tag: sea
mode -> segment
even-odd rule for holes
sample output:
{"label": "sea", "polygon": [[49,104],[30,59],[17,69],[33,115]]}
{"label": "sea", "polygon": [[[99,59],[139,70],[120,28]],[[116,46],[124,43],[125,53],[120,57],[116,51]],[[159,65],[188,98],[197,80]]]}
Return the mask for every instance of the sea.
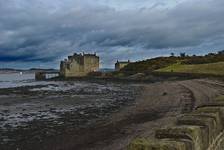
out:
{"label": "sea", "polygon": [[28,86],[33,86],[44,85],[53,84],[57,84],[60,82],[48,81],[36,81],[35,78],[35,73],[30,73],[14,72],[9,72],[11,73],[5,72],[1,73],[0,71],[0,89],[11,88],[21,87]]}
{"label": "sea", "polygon": [[39,83],[35,81],[35,74],[33,73],[28,73],[22,74],[19,72],[15,72],[13,73],[0,73],[0,88],[8,88],[24,86],[29,85],[42,84],[43,82],[41,83],[40,81]]}

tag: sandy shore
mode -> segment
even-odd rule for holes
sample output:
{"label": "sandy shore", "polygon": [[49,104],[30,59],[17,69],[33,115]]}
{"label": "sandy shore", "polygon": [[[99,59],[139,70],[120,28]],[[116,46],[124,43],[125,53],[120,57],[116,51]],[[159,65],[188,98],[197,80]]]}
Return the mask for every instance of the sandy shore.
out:
{"label": "sandy shore", "polygon": [[[133,100],[126,101],[130,104],[123,104],[121,100],[115,101],[116,105],[116,111],[106,111],[101,113],[108,113],[107,117],[99,117],[94,123],[89,126],[85,126],[77,128],[77,119],[74,125],[72,118],[78,115],[70,112],[63,114],[63,121],[68,123],[61,125],[53,121],[58,120],[53,118],[48,121],[44,120],[33,121],[28,128],[32,130],[26,130],[20,129],[15,132],[8,132],[4,134],[8,134],[23,135],[25,132],[26,138],[19,138],[19,140],[15,141],[13,145],[4,146],[2,143],[2,149],[13,149],[17,148],[25,150],[34,149],[53,150],[51,149],[60,150],[77,150],[81,149],[112,150],[117,150],[124,149],[134,137],[152,137],[154,129],[161,127],[172,125],[178,115],[183,113],[192,111],[197,106],[213,100],[215,97],[224,93],[224,82],[213,80],[199,79],[197,80],[175,81],[159,82],[161,83],[142,84],[137,86],[138,92],[127,92],[127,95],[123,97],[131,96],[135,98],[134,102]],[[123,96],[115,92],[111,92],[117,96],[117,98]],[[50,128],[42,128],[47,125]],[[19,99],[11,101],[18,102]],[[4,92],[0,93],[4,96]],[[79,122],[81,126],[83,122]]]}
{"label": "sandy shore", "polygon": [[[217,96],[224,94],[224,83],[218,81],[205,80],[193,80],[169,82],[157,83],[144,85],[144,89],[141,96],[138,97],[135,105],[123,109],[119,112],[114,114],[105,126],[100,126],[92,131],[85,131],[86,135],[82,142],[76,145],[74,142],[65,149],[75,149],[118,150],[125,149],[132,139],[136,137],[149,137],[153,136],[153,131],[158,128],[172,125],[175,121],[176,117],[183,113],[188,112],[192,110],[199,105],[206,103],[213,100]],[[76,141],[74,139],[70,141]]]}

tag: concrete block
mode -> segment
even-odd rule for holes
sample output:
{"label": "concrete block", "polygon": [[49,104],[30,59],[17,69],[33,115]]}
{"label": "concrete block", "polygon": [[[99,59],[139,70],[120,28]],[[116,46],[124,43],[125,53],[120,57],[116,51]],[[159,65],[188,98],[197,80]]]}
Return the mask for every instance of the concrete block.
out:
{"label": "concrete block", "polygon": [[178,126],[156,130],[155,137],[159,139],[165,139],[169,138],[174,139],[186,139],[192,141],[193,145],[193,150],[203,150],[207,149],[207,147],[202,138],[206,136],[205,132],[203,132],[203,128],[198,126],[191,126],[187,125],[189,126]]}
{"label": "concrete block", "polygon": [[214,131],[214,135],[218,135],[222,130],[222,125],[223,127],[222,123],[221,114],[219,112],[209,113],[202,112],[198,111],[198,113],[196,110],[195,112],[188,114],[194,116],[195,118],[198,117],[206,119],[206,118],[210,118],[214,119],[215,123]]}
{"label": "concrete block", "polygon": [[210,113],[209,112],[211,113],[212,112],[219,112],[221,115],[221,119],[223,127],[222,127],[224,130],[224,106],[200,106],[202,107],[197,107],[196,110],[197,111]]}
{"label": "concrete block", "polygon": [[178,141],[168,140],[170,139],[162,140],[149,139],[143,138],[138,138],[131,142],[129,146],[128,145],[128,150],[192,150],[192,145],[191,141],[186,140]]}
{"label": "concrete block", "polygon": [[208,147],[208,144],[212,143],[213,140],[215,136],[214,131],[216,129],[214,129],[216,125],[215,120],[212,118],[205,118],[197,117],[189,115],[184,115],[180,117],[177,120],[177,125],[190,125],[197,126],[201,127],[203,134],[204,135],[202,139],[204,144],[205,144],[205,147]]}
{"label": "concrete block", "polygon": [[224,107],[200,107],[202,108],[198,108],[194,111],[197,113],[202,113],[207,114],[213,116],[215,116],[217,124],[217,125],[219,132],[223,130],[224,128]]}
{"label": "concrete block", "polygon": [[216,101],[208,103],[198,106],[199,107],[224,107],[224,101]]}

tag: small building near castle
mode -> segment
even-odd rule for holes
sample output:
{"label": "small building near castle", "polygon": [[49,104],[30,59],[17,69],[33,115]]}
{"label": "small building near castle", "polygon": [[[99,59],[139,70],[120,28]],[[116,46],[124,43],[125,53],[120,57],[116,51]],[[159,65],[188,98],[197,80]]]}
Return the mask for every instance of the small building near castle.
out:
{"label": "small building near castle", "polygon": [[80,54],[74,53],[74,55],[70,56],[68,56],[68,59],[63,60],[65,61],[61,61],[60,68],[60,76],[67,77],[79,77],[86,76],[88,73],[98,71],[99,69],[99,56],[98,56],[95,54],[84,54],[86,53]]}
{"label": "small building near castle", "polygon": [[115,65],[115,70],[118,71],[126,66],[130,63],[130,60],[126,61],[118,61],[118,59]]}

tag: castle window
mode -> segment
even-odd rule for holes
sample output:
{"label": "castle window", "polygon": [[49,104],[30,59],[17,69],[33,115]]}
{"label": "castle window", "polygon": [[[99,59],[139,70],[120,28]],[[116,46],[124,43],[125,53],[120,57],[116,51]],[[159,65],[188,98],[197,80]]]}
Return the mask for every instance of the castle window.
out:
{"label": "castle window", "polygon": [[70,69],[70,64],[67,64],[67,69]]}

